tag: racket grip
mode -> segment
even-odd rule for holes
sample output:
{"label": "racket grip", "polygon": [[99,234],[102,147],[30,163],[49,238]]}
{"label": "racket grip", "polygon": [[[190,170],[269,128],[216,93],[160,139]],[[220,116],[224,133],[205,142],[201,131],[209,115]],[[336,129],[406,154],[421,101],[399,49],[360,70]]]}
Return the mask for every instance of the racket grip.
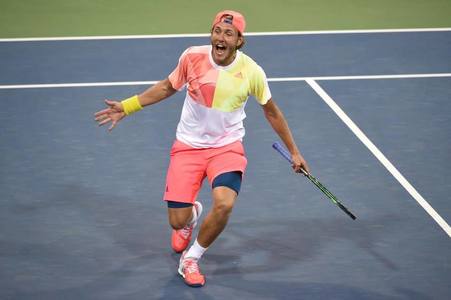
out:
{"label": "racket grip", "polygon": [[272,146],[275,150],[279,152],[283,157],[291,163],[293,163],[291,156],[291,154],[278,142],[274,142]]}

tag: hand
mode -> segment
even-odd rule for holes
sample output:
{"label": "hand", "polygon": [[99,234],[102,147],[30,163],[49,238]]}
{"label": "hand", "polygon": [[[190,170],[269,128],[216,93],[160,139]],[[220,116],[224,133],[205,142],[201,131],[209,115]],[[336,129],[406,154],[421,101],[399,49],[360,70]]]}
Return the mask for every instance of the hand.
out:
{"label": "hand", "polygon": [[[304,158],[303,158],[301,154],[295,154],[297,155],[292,155],[292,159],[293,163],[292,166],[293,170],[297,173],[304,173],[304,175],[308,175],[310,172],[309,166],[308,165]],[[301,171],[304,170],[305,170],[305,172]]]}
{"label": "hand", "polygon": [[97,125],[101,126],[110,122],[111,122],[111,125],[108,130],[111,131],[116,125],[116,124],[126,116],[121,103],[117,101],[105,100],[105,104],[109,107],[105,109],[95,113],[95,121],[99,124]]}

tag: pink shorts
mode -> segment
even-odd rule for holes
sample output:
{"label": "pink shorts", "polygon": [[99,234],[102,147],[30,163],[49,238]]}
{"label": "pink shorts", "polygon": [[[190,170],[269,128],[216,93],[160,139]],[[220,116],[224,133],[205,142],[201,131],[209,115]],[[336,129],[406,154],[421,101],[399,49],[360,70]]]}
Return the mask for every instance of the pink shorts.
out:
{"label": "pink shorts", "polygon": [[177,140],[176,140],[172,147],[170,155],[170,162],[167,174],[166,183],[166,187],[163,200],[187,203],[194,203],[201,187],[204,178],[207,177],[211,186],[215,177],[223,173],[235,171],[240,171],[244,174],[247,163],[242,143],[237,141],[225,146],[217,148],[193,148]]}

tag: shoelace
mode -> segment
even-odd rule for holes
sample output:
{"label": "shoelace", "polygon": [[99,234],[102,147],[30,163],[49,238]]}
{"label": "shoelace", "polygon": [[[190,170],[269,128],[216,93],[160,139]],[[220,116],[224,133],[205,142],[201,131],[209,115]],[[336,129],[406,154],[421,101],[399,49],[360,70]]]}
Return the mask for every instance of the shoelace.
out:
{"label": "shoelace", "polygon": [[188,238],[190,234],[192,229],[192,225],[187,225],[189,226],[186,226],[180,230],[180,233],[184,239],[187,239]]}
{"label": "shoelace", "polygon": [[[180,233],[184,239],[186,239],[188,238],[190,234],[197,222],[194,222],[186,226],[180,230]],[[197,208],[196,211],[197,213]]]}
{"label": "shoelace", "polygon": [[186,272],[191,273],[200,273],[199,267],[196,261],[192,259],[185,259],[183,263],[184,269]]}

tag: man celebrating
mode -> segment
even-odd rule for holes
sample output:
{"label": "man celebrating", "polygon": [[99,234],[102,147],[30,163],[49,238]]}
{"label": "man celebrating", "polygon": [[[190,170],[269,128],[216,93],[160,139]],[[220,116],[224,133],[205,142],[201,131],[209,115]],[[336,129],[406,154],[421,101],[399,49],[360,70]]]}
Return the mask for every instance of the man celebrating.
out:
{"label": "man celebrating", "polygon": [[[287,147],[292,156],[293,168],[296,172],[301,172],[301,168],[309,172],[309,167],[297,148],[284,116],[272,98],[264,71],[256,62],[239,50],[244,44],[245,19],[239,12],[227,10],[218,13],[214,19],[211,30],[210,45],[190,47],[183,52],[177,66],[167,78],[159,82],[142,93],[119,102],[106,100],[107,108],[94,114],[100,126],[111,122],[110,131],[114,128],[119,121],[146,106],[154,104],[169,97],[182,88],[187,88],[184,104],[176,133],[176,139],[171,150],[164,199],[167,203],[169,222],[173,229],[171,241],[173,250],[181,255],[178,271],[188,286],[199,287],[205,285],[205,277],[200,271],[198,263],[203,254],[225,228],[240,190],[242,179],[247,163],[242,143],[245,132],[243,122],[245,116],[244,107],[249,95],[253,96],[262,107],[265,117]],[[202,204],[195,200],[206,176],[212,188],[212,207],[201,224],[198,236],[187,251],[193,232],[202,212]]]}

